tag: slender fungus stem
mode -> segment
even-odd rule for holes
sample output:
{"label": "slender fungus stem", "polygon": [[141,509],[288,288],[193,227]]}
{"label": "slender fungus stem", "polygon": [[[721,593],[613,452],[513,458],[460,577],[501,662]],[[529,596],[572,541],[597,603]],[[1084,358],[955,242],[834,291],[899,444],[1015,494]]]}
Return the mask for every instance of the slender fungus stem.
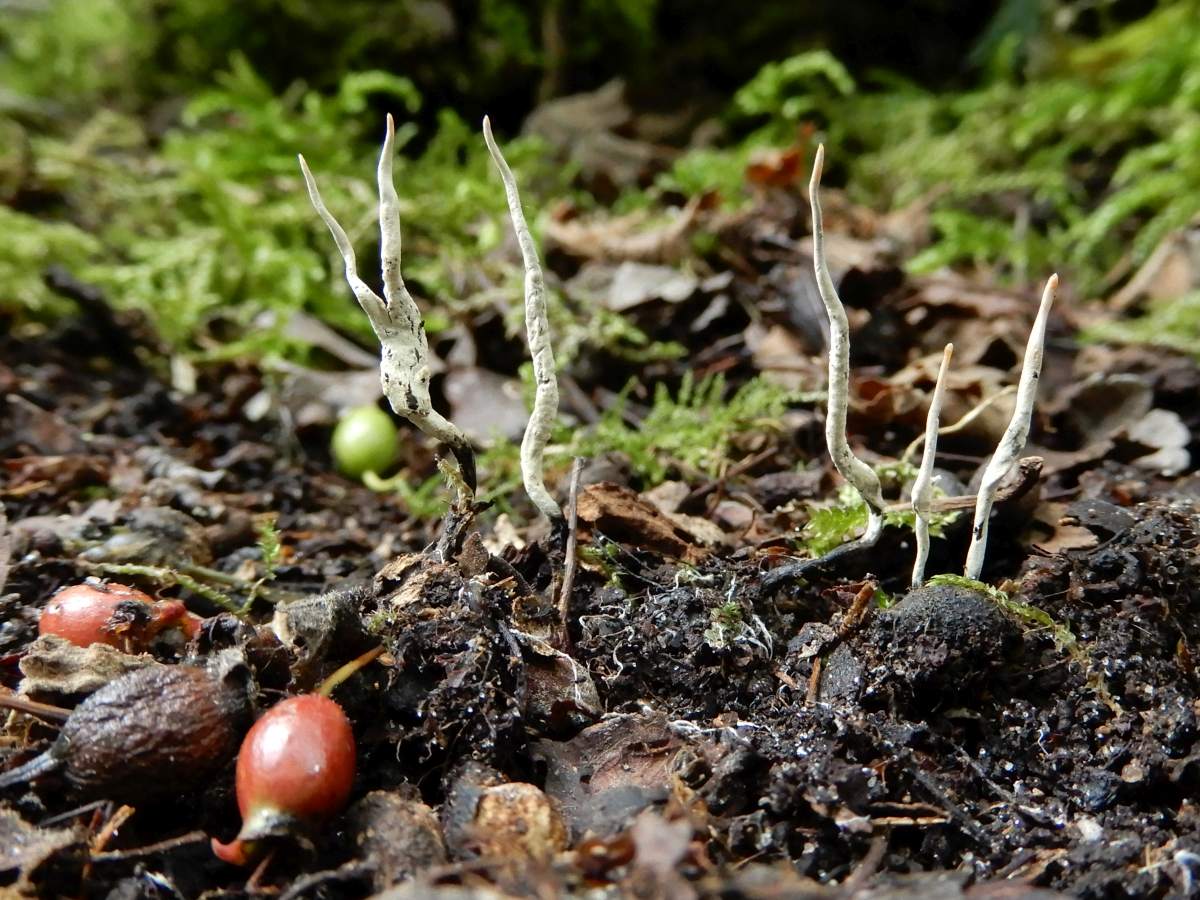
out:
{"label": "slender fungus stem", "polygon": [[385,137],[377,171],[381,241],[381,262],[385,299],[378,296],[357,274],[355,255],[347,235],[323,202],[315,180],[302,154],[299,161],[313,207],[327,226],[344,261],[346,279],[360,305],[368,317],[381,345],[381,381],[384,393],[394,411],[407,419],[432,438],[449,446],[458,462],[468,493],[459,492],[458,505],[468,505],[476,484],[474,452],[466,435],[434,409],[430,396],[431,367],[429,363],[429,346],[420,311],[406,287],[400,272],[401,244],[398,200],[393,181],[394,121],[388,114]]}
{"label": "slender fungus stem", "polygon": [[953,352],[953,344],[946,344],[943,356],[930,402],[926,425],[925,444],[919,470],[912,487],[912,507],[916,515],[914,526],[917,547],[911,585],[915,589],[921,586],[930,549],[930,524],[933,490],[933,473],[939,429],[939,423],[947,372]]}
{"label": "slender fungus stem", "polygon": [[565,652],[570,650],[570,634],[569,627],[573,617],[573,587],[578,564],[577,551],[578,497],[584,462],[583,457],[577,457],[573,463],[570,477],[569,498],[566,519],[566,536],[564,573],[558,600],[559,622],[561,633],[560,645]]}
{"label": "slender fungus stem", "polygon": [[853,454],[846,436],[849,378],[849,329],[847,317],[829,272],[824,251],[823,219],[819,198],[819,189],[823,169],[824,149],[822,144],[817,150],[810,182],[810,190],[814,251],[814,266],[818,289],[830,322],[830,340],[828,370],[828,402],[825,429],[828,449],[836,469],[857,491],[868,507],[868,526],[856,545],[871,545],[877,541],[883,526],[883,502],[880,479],[871,468]]}
{"label": "slender fungus stem", "polygon": [[1045,333],[1048,316],[1058,285],[1058,277],[1055,273],[1048,279],[1028,340],[1018,385],[1013,414],[983,475],[977,497],[973,529],[964,572],[967,578],[978,580],[982,570],[988,534],[988,523],[997,488],[1023,450],[1027,441],[1042,363]]}
{"label": "slender fungus stem", "polygon": [[515,178],[493,136],[489,118],[483,118],[483,131],[486,144],[503,182],[511,218],[523,259],[525,274],[525,321],[536,386],[533,409],[522,440],[520,455],[523,484],[534,506],[556,526],[563,524],[563,512],[546,487],[543,474],[544,454],[558,410],[559,392],[546,308],[544,279],[536,247],[525,219]]}

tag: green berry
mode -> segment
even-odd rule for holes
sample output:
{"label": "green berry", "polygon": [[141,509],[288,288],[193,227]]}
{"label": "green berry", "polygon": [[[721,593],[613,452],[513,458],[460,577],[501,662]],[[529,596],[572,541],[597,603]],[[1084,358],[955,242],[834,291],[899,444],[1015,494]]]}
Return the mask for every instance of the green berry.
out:
{"label": "green berry", "polygon": [[377,406],[369,405],[348,410],[341,418],[334,430],[331,441],[331,451],[338,469],[348,477],[358,478],[368,471],[382,473],[392,464],[396,455],[398,429],[389,415]]}

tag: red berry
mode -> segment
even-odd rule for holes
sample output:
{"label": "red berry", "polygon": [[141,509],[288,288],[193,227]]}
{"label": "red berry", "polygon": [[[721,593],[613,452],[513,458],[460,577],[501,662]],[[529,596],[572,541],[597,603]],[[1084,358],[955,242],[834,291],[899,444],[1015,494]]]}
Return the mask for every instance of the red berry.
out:
{"label": "red berry", "polygon": [[169,628],[179,628],[190,640],[198,629],[200,619],[188,612],[179,600],[156,601],[141,591],[124,584],[77,584],[59,591],[44,608],[39,620],[39,634],[57,636],[81,647],[102,643],[120,649],[141,650],[159,633]]}
{"label": "red berry", "polygon": [[244,738],[237,761],[236,788],[243,825],[238,837],[228,845],[212,840],[213,853],[229,863],[246,864],[253,853],[248,844],[259,838],[279,834],[283,825],[314,823],[338,813],[347,801],[353,785],[356,753],[352,727],[339,705],[324,696],[314,694],[292,697],[278,704],[257,721]]}

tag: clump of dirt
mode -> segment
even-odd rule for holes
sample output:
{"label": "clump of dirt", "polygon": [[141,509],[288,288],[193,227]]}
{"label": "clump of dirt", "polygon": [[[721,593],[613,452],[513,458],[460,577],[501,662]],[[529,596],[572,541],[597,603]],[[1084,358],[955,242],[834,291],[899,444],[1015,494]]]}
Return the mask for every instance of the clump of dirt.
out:
{"label": "clump of dirt", "polygon": [[892,607],[878,612],[845,652],[854,654],[860,661],[863,685],[857,701],[870,708],[887,707],[899,712],[934,709],[950,705],[985,690],[1010,661],[1020,642],[1020,628],[985,592],[958,585],[932,584],[911,591]]}

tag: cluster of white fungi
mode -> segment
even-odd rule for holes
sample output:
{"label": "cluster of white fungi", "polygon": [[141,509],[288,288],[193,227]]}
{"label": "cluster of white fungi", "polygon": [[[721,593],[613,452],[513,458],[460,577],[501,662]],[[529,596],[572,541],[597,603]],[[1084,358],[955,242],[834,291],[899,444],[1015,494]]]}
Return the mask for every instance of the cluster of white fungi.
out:
{"label": "cluster of white fungi", "polygon": [[[432,407],[429,389],[432,370],[421,313],[400,276],[401,242],[398,199],[393,181],[394,123],[389,114],[377,173],[378,179],[383,299],[357,275],[355,255],[346,233],[326,207],[302,155],[299,160],[313,206],[328,227],[345,264],[345,276],[357,300],[369,318],[381,344],[381,377],[384,393],[395,412],[450,449],[459,463],[458,504],[469,504],[475,488],[474,453],[466,435]],[[534,406],[522,441],[520,457],[524,486],[534,506],[554,524],[562,523],[563,512],[544,484],[543,456],[558,409],[558,385],[547,318],[544,280],[538,254],[524,216],[515,179],[493,137],[489,121],[483,120],[484,139],[502,180],[525,271],[525,319],[536,388]],[[868,526],[853,545],[866,548],[876,543],[883,529],[885,504],[878,474],[852,452],[846,433],[849,381],[849,328],[846,314],[831,277],[825,255],[822,214],[819,195],[825,148],[817,149],[810,185],[816,283],[830,322],[826,443],[835,468],[860,495],[868,510]],[[982,569],[988,533],[988,521],[998,488],[1026,445],[1041,367],[1046,323],[1058,282],[1057,274],[1048,279],[1028,340],[1012,416],[984,473],[978,490],[972,535],[964,575],[978,580]],[[945,381],[953,348],[947,344],[930,402],[922,458],[912,492],[917,548],[911,584],[921,586],[928,557],[935,456]]]}

